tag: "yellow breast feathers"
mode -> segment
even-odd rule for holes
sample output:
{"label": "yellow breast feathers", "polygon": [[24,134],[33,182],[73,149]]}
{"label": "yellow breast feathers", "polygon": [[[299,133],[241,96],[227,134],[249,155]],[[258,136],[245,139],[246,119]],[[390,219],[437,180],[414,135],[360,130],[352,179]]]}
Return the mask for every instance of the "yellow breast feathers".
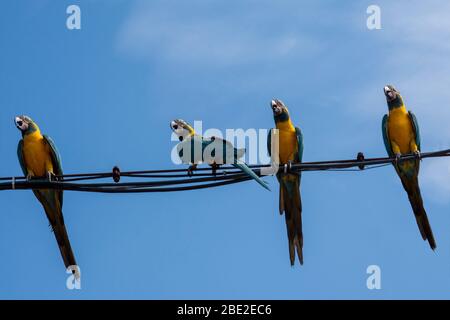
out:
{"label": "yellow breast feathers", "polygon": [[415,145],[415,136],[412,124],[408,112],[404,106],[390,111],[388,121],[388,129],[389,137],[392,147],[392,151],[395,153],[399,153],[403,154],[413,152],[417,150],[417,148]]}
{"label": "yellow breast feathers", "polygon": [[286,121],[276,123],[276,127],[279,131],[279,148],[280,164],[285,164],[289,162],[294,160],[294,156],[298,149],[297,138],[295,128],[290,120]]}
{"label": "yellow breast feathers", "polygon": [[29,175],[38,177],[42,177],[46,176],[47,172],[53,172],[53,167],[51,155],[50,148],[39,131],[37,131],[24,137],[23,152],[24,162],[27,169]]}

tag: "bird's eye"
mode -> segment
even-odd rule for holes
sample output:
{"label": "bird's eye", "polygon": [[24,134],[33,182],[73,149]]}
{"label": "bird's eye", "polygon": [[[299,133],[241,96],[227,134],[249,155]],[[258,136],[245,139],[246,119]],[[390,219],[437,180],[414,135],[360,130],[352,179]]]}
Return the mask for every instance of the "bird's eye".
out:
{"label": "bird's eye", "polygon": [[176,131],[178,129],[178,125],[174,124],[176,125],[173,125],[173,127]]}
{"label": "bird's eye", "polygon": [[22,121],[18,121],[17,124],[18,126],[22,126],[23,124],[23,122]]}

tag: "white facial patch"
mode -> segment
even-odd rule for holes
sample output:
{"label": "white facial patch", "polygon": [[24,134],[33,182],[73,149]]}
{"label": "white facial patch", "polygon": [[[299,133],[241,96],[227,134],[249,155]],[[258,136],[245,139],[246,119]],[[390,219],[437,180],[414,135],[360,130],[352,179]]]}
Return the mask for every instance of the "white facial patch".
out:
{"label": "white facial patch", "polygon": [[188,130],[182,126],[179,122],[175,121],[172,121],[171,123],[171,127],[175,134],[180,137],[184,137],[189,134],[189,130]]}
{"label": "white facial patch", "polygon": [[18,117],[15,118],[15,123],[18,129],[20,129],[22,131],[26,131],[28,129],[28,125],[22,118]]}

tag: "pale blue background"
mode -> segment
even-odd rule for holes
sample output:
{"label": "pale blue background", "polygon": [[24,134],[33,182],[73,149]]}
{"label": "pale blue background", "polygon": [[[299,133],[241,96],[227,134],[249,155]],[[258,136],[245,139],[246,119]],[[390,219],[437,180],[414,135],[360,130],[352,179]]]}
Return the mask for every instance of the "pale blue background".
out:
{"label": "pale blue background", "polygon": [[[13,123],[14,114],[29,114],[58,144],[66,173],[110,170],[116,163],[124,170],[176,167],[171,162],[170,119],[181,117],[189,121],[204,120],[204,128],[269,128],[274,124],[268,102],[276,96],[290,107],[292,118],[305,132],[305,161],[354,157],[358,151],[364,151],[367,157],[385,155],[380,128],[381,118],[387,109],[382,89],[387,82],[396,85],[420,121],[425,152],[450,146],[450,61],[450,3],[442,1],[411,5],[409,1],[376,1],[381,8],[382,30],[367,30],[366,9],[373,1],[164,1],[31,1],[4,1],[0,8],[0,176],[21,175],[15,152],[20,135]],[[278,189],[275,178],[266,178],[274,189],[271,194],[252,181],[215,189],[178,193],[123,195],[108,195],[67,192],[65,196],[65,220],[82,275],[82,291],[70,291],[65,288],[66,275],[60,255],[42,209],[30,191],[0,191],[0,298],[336,298],[450,298],[450,181],[448,160],[424,160],[420,179],[425,201],[438,246],[435,253],[422,241],[406,197],[392,167],[358,173],[305,173],[303,179],[305,266],[290,268],[284,218],[278,215]],[[382,269],[382,291],[366,289],[366,268],[375,263]],[[82,11],[82,30],[66,30],[67,5],[79,4]]]}

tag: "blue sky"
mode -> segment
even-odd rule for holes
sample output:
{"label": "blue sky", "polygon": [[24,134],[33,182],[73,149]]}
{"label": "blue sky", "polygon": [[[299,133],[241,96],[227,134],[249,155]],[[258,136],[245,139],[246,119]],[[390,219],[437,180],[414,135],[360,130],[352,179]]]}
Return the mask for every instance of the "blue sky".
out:
{"label": "blue sky", "polygon": [[[421,126],[423,152],[450,147],[449,116],[450,44],[449,2],[441,1],[411,4],[407,1],[320,1],[172,1],[41,1],[21,0],[4,3],[0,12],[0,150],[2,157],[0,176],[20,175],[15,149],[20,136],[13,123],[14,114],[29,114],[59,146],[66,173],[110,170],[115,164],[126,170],[175,167],[170,158],[170,119],[203,120],[203,128],[271,128],[273,121],[269,103],[272,98],[280,98],[289,106],[294,122],[303,129],[305,140],[304,161],[351,158],[363,150],[367,157],[385,155],[380,126],[387,109],[382,89],[389,82],[401,91],[408,107],[415,112]],[[64,212],[70,239],[82,272],[82,290],[66,290],[66,272],[42,209],[30,191],[0,191],[0,298],[277,298],[294,299],[323,298],[449,298],[450,274],[450,162],[445,160],[427,160],[422,163],[421,184],[425,203],[438,246],[434,254],[420,236],[404,191],[392,167],[353,173],[327,172],[305,173],[302,180],[305,266],[290,268],[284,218],[278,215],[278,189],[274,177],[267,178],[274,192],[269,193],[253,182],[206,190],[181,193],[122,195],[107,195],[66,192]],[[66,29],[66,7],[72,3],[81,6],[82,30]],[[366,267],[373,264],[381,266],[382,290],[366,289]],[[371,4],[380,5],[382,30],[366,29],[366,8]]]}

